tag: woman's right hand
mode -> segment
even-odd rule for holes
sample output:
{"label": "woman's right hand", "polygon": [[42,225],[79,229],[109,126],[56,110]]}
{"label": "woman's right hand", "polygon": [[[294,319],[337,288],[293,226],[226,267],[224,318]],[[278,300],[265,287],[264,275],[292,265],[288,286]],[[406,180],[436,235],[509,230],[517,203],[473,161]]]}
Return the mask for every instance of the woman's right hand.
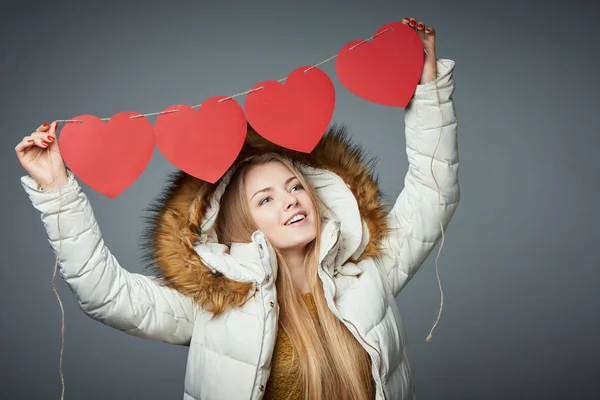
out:
{"label": "woman's right hand", "polygon": [[39,186],[45,190],[49,190],[59,188],[68,183],[68,177],[65,165],[59,150],[58,143],[56,139],[56,130],[58,122],[51,124],[44,124],[39,127],[30,136],[25,136],[21,142],[15,148],[16,154],[22,166],[33,179],[37,182]]}

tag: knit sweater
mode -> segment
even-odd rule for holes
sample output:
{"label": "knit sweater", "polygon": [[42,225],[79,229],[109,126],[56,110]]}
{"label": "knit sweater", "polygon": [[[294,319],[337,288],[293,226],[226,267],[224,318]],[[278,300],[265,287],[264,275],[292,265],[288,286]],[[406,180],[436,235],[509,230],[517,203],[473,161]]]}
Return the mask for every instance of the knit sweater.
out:
{"label": "knit sweater", "polygon": [[[298,377],[290,372],[294,369],[291,365],[293,351],[291,341],[281,326],[279,326],[272,360],[271,374],[266,386],[264,400],[279,400],[283,399],[288,400],[303,400],[304,396],[301,387],[293,387]],[[303,293],[302,297],[308,307],[314,318],[318,319],[318,314],[315,301],[311,293]],[[375,398],[373,390],[371,398]],[[365,371],[366,374],[370,374],[370,367],[369,371]]]}

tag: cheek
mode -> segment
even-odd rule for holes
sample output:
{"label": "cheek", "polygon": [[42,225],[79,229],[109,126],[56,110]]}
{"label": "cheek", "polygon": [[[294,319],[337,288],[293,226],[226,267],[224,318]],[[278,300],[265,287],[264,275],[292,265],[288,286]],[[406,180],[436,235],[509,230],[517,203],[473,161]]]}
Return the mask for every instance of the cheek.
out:
{"label": "cheek", "polygon": [[257,228],[266,234],[276,229],[279,225],[278,216],[270,210],[264,209],[260,209],[262,210],[257,210],[252,213],[252,215],[257,226]]}
{"label": "cheek", "polygon": [[308,194],[304,194],[303,196],[302,203],[304,207],[307,211],[309,211],[314,214],[315,210],[313,206],[312,202]]}

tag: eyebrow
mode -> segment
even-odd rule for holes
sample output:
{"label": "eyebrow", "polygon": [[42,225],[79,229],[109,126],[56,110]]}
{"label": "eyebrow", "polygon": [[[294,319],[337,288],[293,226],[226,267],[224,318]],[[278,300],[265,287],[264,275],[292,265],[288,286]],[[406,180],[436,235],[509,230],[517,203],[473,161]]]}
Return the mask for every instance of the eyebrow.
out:
{"label": "eyebrow", "polygon": [[[265,192],[272,190],[272,187],[268,187],[258,191],[252,196],[250,200],[252,200],[257,194]],[[284,185],[287,185],[296,178],[296,176],[292,176],[285,181]]]}

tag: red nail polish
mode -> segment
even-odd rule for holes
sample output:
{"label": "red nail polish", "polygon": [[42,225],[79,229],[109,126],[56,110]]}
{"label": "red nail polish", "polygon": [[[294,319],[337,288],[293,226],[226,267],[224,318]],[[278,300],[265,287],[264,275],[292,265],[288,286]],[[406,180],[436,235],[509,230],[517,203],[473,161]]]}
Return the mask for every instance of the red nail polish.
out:
{"label": "red nail polish", "polygon": [[425,26],[421,23],[419,23],[418,26],[419,29],[421,29]]}
{"label": "red nail polish", "polygon": [[49,127],[50,126],[49,123],[45,123],[44,122],[43,127]]}
{"label": "red nail polish", "polygon": [[431,28],[426,28],[428,29],[425,29],[426,34],[427,33],[431,32]]}
{"label": "red nail polish", "polygon": [[412,20],[410,22],[410,26],[414,27],[416,23],[416,21]]}
{"label": "red nail polish", "polygon": [[42,141],[42,145],[44,146],[48,146],[50,144],[44,141]]}
{"label": "red nail polish", "polygon": [[29,143],[33,143],[35,141],[32,139],[26,141]]}
{"label": "red nail polish", "polygon": [[47,139],[51,141],[54,141],[55,140],[54,137],[50,136],[47,136]]}

